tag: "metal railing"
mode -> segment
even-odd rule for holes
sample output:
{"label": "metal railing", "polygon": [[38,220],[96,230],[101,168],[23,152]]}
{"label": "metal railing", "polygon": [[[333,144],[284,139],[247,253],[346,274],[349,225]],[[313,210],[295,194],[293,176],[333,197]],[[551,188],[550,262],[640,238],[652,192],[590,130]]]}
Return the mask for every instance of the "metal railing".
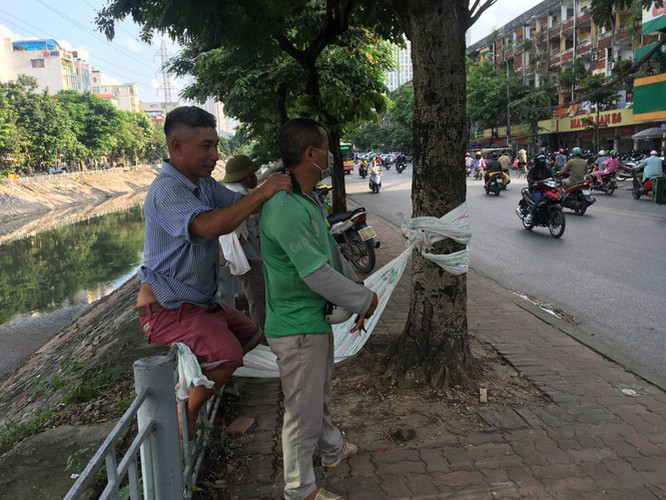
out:
{"label": "metal railing", "polygon": [[[177,350],[173,347],[167,355],[139,359],[133,364],[135,383],[136,398],[97,451],[64,498],[68,500],[80,498],[90,486],[99,470],[106,468],[106,486],[99,499],[120,498],[121,490],[133,499],[164,500],[191,498],[207,445],[211,427],[210,422],[214,422],[220,405],[221,390],[209,400],[199,418],[203,425],[199,424],[195,439],[190,442],[187,433],[187,414],[184,401],[179,401],[182,418],[182,450],[178,434],[178,420],[174,384],[178,372],[174,368],[174,360]],[[116,448],[135,418],[138,426],[136,435],[118,464]],[[139,475],[138,467],[139,462],[142,467]]]}

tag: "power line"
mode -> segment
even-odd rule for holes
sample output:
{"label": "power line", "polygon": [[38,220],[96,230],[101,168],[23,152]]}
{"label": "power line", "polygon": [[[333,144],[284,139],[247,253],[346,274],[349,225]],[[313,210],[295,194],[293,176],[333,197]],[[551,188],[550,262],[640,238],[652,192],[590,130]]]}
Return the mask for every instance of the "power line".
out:
{"label": "power line", "polygon": [[49,5],[43,0],[36,0],[36,1],[66,20],[90,36],[109,45],[113,49],[119,52],[129,58],[141,64],[146,64],[147,59],[142,57],[143,61],[137,59],[134,55],[127,51],[118,47],[114,44],[95,32],[90,30],[57,9]]}
{"label": "power line", "polygon": [[[54,36],[12,15],[1,9],[0,12],[1,12],[14,18],[25,25],[22,26],[8,19],[0,17],[5,22],[19,29],[24,31],[38,39],[44,37],[51,38],[55,38]],[[128,68],[123,67],[100,57],[96,57],[96,59],[103,61],[122,70],[131,72],[145,78],[153,78],[151,76],[137,72]],[[133,78],[120,72],[113,72],[131,81]],[[25,26],[32,28],[43,34],[39,35],[25,28]],[[102,69],[107,69],[97,64],[93,65]],[[137,85],[141,85],[147,88],[153,88],[142,84],[137,83]]]}

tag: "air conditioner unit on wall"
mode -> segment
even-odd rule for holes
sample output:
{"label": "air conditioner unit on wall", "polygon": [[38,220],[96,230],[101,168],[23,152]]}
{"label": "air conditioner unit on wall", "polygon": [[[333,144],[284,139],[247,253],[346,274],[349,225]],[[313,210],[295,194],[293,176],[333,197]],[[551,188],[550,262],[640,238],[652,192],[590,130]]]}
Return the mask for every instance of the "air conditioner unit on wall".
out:
{"label": "air conditioner unit on wall", "polygon": [[591,57],[591,61],[597,61],[598,59],[598,54],[592,54]]}

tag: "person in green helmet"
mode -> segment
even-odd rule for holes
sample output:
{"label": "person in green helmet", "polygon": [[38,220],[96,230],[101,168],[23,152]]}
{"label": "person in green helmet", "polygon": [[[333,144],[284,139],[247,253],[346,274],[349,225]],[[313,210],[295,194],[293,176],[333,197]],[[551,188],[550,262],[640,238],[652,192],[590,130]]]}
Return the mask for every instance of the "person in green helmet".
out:
{"label": "person in green helmet", "polygon": [[571,152],[572,158],[567,161],[564,167],[557,171],[558,175],[562,175],[569,172],[569,177],[563,182],[568,185],[583,181],[585,177],[587,166],[587,162],[582,157],[582,151],[580,147],[574,147]]}

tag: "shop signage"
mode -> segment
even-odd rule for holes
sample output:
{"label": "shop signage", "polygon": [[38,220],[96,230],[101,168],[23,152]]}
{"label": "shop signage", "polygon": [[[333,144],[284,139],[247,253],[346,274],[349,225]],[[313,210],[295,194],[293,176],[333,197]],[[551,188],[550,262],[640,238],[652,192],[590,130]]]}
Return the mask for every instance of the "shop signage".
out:
{"label": "shop signage", "polygon": [[605,111],[598,114],[594,112],[584,116],[580,115],[572,117],[561,118],[559,121],[558,131],[563,132],[570,131],[583,130],[595,127],[597,124],[602,127],[615,127],[633,124],[633,115],[631,109],[623,108],[625,109],[618,109]]}
{"label": "shop signage", "polygon": [[664,29],[666,26],[666,4],[661,7],[657,7],[654,1],[649,7],[642,12],[642,34],[645,35],[658,30]]}
{"label": "shop signage", "polygon": [[50,57],[55,57],[60,55],[60,52],[56,50],[51,50],[53,51],[43,51],[43,57],[47,57],[52,56]]}

